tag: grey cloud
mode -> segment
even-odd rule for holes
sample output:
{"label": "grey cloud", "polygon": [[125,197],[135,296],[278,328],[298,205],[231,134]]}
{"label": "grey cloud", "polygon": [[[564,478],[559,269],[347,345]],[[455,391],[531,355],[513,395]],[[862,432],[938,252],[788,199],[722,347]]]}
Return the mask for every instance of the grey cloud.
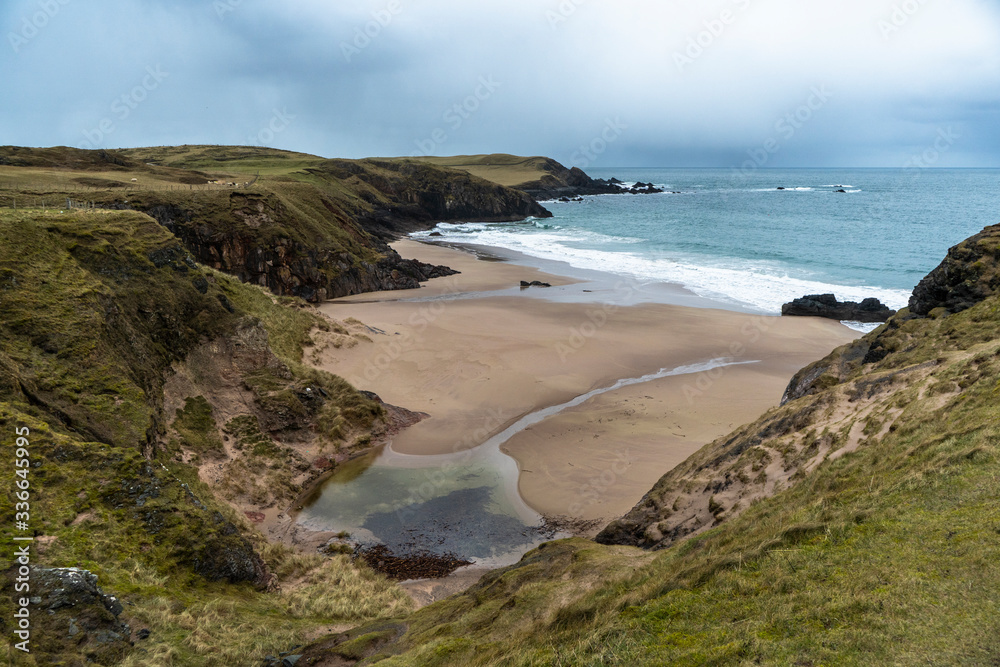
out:
{"label": "grey cloud", "polygon": [[[244,143],[265,139],[274,146],[331,156],[404,155],[426,149],[441,154],[496,152],[547,154],[569,163],[582,147],[599,144],[609,119],[629,126],[604,147],[591,165],[732,166],[773,135],[783,139],[774,166],[894,165],[950,124],[961,129],[963,139],[941,162],[945,165],[1000,165],[1000,13],[997,2],[954,0],[947,5],[915,0],[845,0],[834,5],[787,0],[715,0],[698,4],[647,0],[613,4],[582,0],[483,2],[380,0],[335,3],[307,0],[286,4],[261,0],[149,1],[15,0],[0,8],[0,67],[14,94],[0,109],[5,144],[80,145],[109,117],[115,126],[99,144],[113,146],[173,143]],[[834,92],[789,138],[780,121],[807,103],[813,87],[825,85]],[[170,75],[131,109],[130,95],[143,81],[147,67],[159,66]],[[44,8],[58,7],[28,39],[20,34]],[[295,116],[279,133],[267,131],[276,112]],[[124,96],[129,112],[125,119],[111,107]],[[484,96],[480,77],[500,83]]]}

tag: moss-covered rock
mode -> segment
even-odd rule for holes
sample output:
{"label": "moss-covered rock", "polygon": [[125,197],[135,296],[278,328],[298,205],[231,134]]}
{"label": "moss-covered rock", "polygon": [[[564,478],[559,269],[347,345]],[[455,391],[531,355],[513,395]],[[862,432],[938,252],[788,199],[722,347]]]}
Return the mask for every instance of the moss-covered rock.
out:
{"label": "moss-covered rock", "polygon": [[1000,225],[995,225],[949,249],[946,259],[917,285],[909,302],[910,311],[917,316],[929,316],[934,309],[943,308],[952,313],[960,312],[993,295],[1000,291]]}

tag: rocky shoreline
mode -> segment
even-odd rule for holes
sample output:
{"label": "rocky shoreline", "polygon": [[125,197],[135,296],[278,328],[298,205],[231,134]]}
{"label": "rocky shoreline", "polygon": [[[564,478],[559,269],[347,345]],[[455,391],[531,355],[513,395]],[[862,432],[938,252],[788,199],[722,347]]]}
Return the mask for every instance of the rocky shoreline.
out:
{"label": "rocky shoreline", "polygon": [[883,323],[897,313],[883,304],[876,298],[868,298],[859,303],[851,301],[840,302],[833,293],[821,295],[807,295],[783,305],[781,312],[782,316],[811,316],[846,321],[866,323]]}

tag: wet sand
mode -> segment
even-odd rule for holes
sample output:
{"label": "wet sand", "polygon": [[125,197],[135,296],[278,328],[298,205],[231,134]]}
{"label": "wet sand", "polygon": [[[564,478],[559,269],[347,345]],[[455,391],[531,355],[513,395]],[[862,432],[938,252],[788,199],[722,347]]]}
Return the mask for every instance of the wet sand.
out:
{"label": "wet sand", "polygon": [[[393,451],[417,455],[454,453],[477,446],[524,415],[628,378],[721,358],[752,363],[701,373],[663,378],[605,393],[517,434],[502,447],[520,465],[519,490],[526,503],[544,516],[561,519],[578,533],[590,534],[631,508],[664,473],[705,444],[777,405],[792,373],[861,334],[830,320],[766,317],[729,311],[654,303],[635,305],[627,287],[583,293],[588,284],[507,262],[485,261],[460,250],[405,241],[393,245],[404,256],[450,266],[463,274],[434,280],[419,290],[361,295],[325,303],[321,310],[339,321],[354,318],[366,324],[369,342],[317,351],[318,365],[380,395],[387,402],[431,415],[392,438]],[[517,290],[520,280],[538,280],[561,286],[558,301],[546,299],[544,289]]]}

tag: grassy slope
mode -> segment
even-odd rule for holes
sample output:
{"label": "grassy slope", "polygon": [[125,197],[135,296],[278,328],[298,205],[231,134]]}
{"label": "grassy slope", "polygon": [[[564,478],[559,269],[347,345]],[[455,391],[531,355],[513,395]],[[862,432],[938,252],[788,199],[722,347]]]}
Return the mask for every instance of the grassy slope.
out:
{"label": "grassy slope", "polygon": [[[261,324],[271,332],[272,347],[292,374],[329,389],[331,417],[370,428],[369,401],[336,378],[307,373],[301,363],[302,345],[318,322],[315,315],[277,303],[261,291],[187,262],[178,241],[150,218],[131,212],[44,213],[40,211],[1,211],[0,224],[0,424],[5,454],[12,461],[14,426],[30,427],[33,459],[42,465],[32,470],[32,528],[48,543],[35,563],[54,567],[79,566],[98,574],[100,586],[127,604],[123,618],[135,628],[148,627],[152,632],[128,664],[244,664],[330,623],[377,617],[406,608],[410,601],[395,586],[342,558],[303,557],[269,544],[199,481],[195,469],[158,447],[170,417],[162,413],[162,385],[166,369],[199,345]],[[68,611],[37,617],[35,655],[17,664],[60,664],[78,652],[66,632]],[[190,401],[179,420],[197,433],[206,413],[199,401]],[[6,490],[0,497],[4,540],[12,535],[13,496]],[[255,566],[275,576],[269,593],[255,579]],[[1,482],[5,490],[13,489],[13,469],[4,465]],[[5,597],[0,623],[7,626],[10,599]],[[226,295],[235,312],[229,312],[220,296]]]}
{"label": "grassy slope", "polygon": [[[367,656],[363,664],[398,665],[896,665],[929,664],[996,665],[1000,657],[1000,483],[1000,297],[992,297],[967,311],[934,319],[905,320],[905,310],[896,320],[865,338],[889,351],[878,363],[859,364],[812,395],[791,402],[697,454],[703,462],[726,456],[748,470],[764,448],[791,474],[784,486],[739,512],[721,513],[715,526],[661,551],[599,545],[579,539],[553,543],[526,556],[517,566],[492,574],[470,591],[414,613],[398,622],[399,640],[374,641],[362,652],[355,631],[351,644],[319,643],[306,654]],[[808,448],[825,439],[832,454],[854,432],[862,435],[854,450],[812,461]],[[773,426],[804,411],[811,422],[781,431]],[[689,481],[697,475],[680,480],[665,478],[650,497],[671,493],[676,482]],[[850,352],[847,347],[832,354],[827,365],[835,366]],[[862,402],[865,416],[843,420]]]}
{"label": "grassy slope", "polygon": [[129,208],[149,213],[175,233],[202,262],[279,292],[321,301],[325,289],[330,297],[387,287],[385,274],[398,266],[375,268],[375,264],[390,253],[384,241],[399,234],[452,219],[498,221],[550,215],[527,195],[455,170],[411,162],[376,160],[334,160],[270,149],[216,146],[184,146],[105,151],[82,151],[68,148],[34,149],[0,147],[0,206],[66,207],[67,199],[107,208]]}
{"label": "grassy slope", "polygon": [[429,157],[407,158],[435,165],[463,170],[481,178],[509,187],[517,187],[523,184],[537,182],[552,171],[554,163],[551,159],[539,156],[529,157],[516,156],[505,154],[441,157]]}

